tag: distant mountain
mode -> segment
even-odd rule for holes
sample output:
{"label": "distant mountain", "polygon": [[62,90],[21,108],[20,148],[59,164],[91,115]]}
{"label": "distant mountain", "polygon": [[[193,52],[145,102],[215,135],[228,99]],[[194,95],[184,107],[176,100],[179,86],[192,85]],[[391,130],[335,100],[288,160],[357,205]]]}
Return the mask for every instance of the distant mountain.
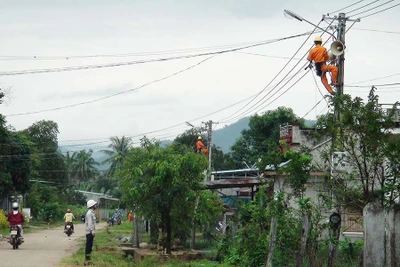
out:
{"label": "distant mountain", "polygon": [[[212,139],[212,143],[218,147],[225,153],[230,152],[231,147],[241,135],[242,131],[249,128],[250,117],[245,117],[234,123],[229,125],[225,125],[223,128],[213,131]],[[107,148],[107,146],[101,147],[97,145],[93,145],[93,147],[89,146],[85,146],[85,150],[93,149],[93,157],[96,161],[100,163],[104,161],[108,156],[100,151]],[[308,127],[313,127],[317,121],[313,120],[306,120],[304,124]],[[60,147],[61,152],[65,153],[72,150],[75,151],[79,149],[71,149],[71,147]],[[167,146],[173,142],[170,140],[161,140],[161,146]],[[103,164],[98,167],[99,170],[104,170],[108,169],[109,165]],[[214,126],[216,129],[219,126]]]}
{"label": "distant mountain", "polygon": [[224,153],[228,153],[229,152],[231,147],[241,135],[242,131],[246,129],[249,129],[249,125],[250,117],[245,117],[234,123],[229,125],[226,125],[221,129],[213,131],[212,139],[212,143],[214,144],[221,149]]}

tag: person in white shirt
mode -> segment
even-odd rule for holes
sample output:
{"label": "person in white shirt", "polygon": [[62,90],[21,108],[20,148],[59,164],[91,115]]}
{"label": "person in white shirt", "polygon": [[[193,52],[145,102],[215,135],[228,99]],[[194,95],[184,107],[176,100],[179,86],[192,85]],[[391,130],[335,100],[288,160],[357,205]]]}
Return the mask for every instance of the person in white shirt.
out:
{"label": "person in white shirt", "polygon": [[92,251],[93,243],[95,235],[95,231],[96,217],[94,212],[97,207],[97,203],[93,200],[88,200],[87,202],[87,206],[88,210],[85,217],[85,223],[86,243],[85,254],[85,258],[86,262],[91,260],[91,255],[90,255]]}

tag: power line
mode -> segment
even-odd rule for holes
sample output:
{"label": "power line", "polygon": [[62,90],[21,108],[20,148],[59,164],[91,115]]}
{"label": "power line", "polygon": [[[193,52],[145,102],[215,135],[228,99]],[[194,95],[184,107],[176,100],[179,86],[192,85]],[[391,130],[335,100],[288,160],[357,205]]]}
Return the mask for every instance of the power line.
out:
{"label": "power line", "polygon": [[267,40],[261,41],[245,42],[233,44],[201,47],[195,48],[176,49],[170,50],[165,50],[144,52],[130,53],[107,54],[87,55],[83,55],[49,56],[14,56],[16,55],[8,56],[0,56],[0,60],[67,60],[74,59],[97,58],[131,57],[142,56],[152,56],[169,54],[173,54],[194,52],[201,51],[218,49],[227,48],[233,48],[239,46],[261,43],[269,41]]}
{"label": "power line", "polygon": [[393,86],[400,85],[400,82],[397,82],[393,83],[380,84],[366,85],[346,85],[346,87],[368,87],[377,86],[381,87],[388,86]]}
{"label": "power line", "polygon": [[189,55],[178,56],[154,59],[133,61],[104,64],[78,66],[55,68],[40,69],[24,70],[18,71],[0,72],[0,76],[9,76],[30,74],[47,73],[60,72],[81,70],[105,68],[125,66],[132,65],[148,63],[157,62],[162,62],[174,60],[184,59],[222,54],[232,52],[238,51],[250,48],[273,43],[281,41],[299,37],[309,34],[310,33],[304,33],[300,34],[271,40],[255,44],[229,49],[219,51]]}
{"label": "power line", "polygon": [[378,11],[371,14],[369,14],[365,16],[364,16],[360,18],[365,18],[370,16],[375,15],[388,10],[400,5],[400,3],[397,4],[392,6]]}
{"label": "power line", "polygon": [[78,103],[67,105],[54,108],[36,111],[10,114],[4,115],[9,117],[14,116],[29,115],[41,113],[45,112],[58,110],[75,107],[77,106],[89,104],[96,102],[114,97],[120,95],[136,91],[151,84],[155,83],[160,82],[167,79],[182,73],[198,66],[216,56],[217,55],[213,55],[213,56],[207,58],[199,62],[179,71],[171,74],[159,79],[153,80],[142,85],[138,87],[127,90],[110,95],[91,100]]}
{"label": "power line", "polygon": [[[223,119],[222,121],[223,123],[237,119],[246,114],[255,110],[265,103],[267,101],[271,99],[274,95],[280,91],[307,65],[307,63],[303,65],[304,66],[283,85],[273,94],[265,100],[264,99],[277,88],[278,85],[283,82],[288,75],[298,66],[301,61],[298,61],[292,69],[281,79],[279,83],[278,83],[265,95],[259,100],[257,102],[254,106],[249,108],[240,114],[230,119],[228,119],[242,110],[251,103],[254,99],[248,103],[238,111]],[[256,95],[256,97],[266,90],[266,89],[271,83],[283,70],[304,45],[308,38],[311,36],[312,32],[311,33],[308,37],[294,54],[291,59],[272,80],[263,90]],[[277,98],[270,103],[271,104],[281,96],[289,90],[287,90]],[[306,56],[309,50],[301,57],[303,58]],[[327,29],[329,29],[330,25],[334,22],[333,21],[328,25]],[[318,27],[322,20],[321,20],[317,26],[314,30]],[[304,77],[304,75],[296,82],[296,83]],[[293,87],[295,85],[293,84],[289,89]],[[322,35],[325,33],[323,31]],[[325,43],[327,42],[326,40]]]}
{"label": "power line", "polygon": [[[304,41],[301,46],[300,46],[289,60],[280,70],[264,88],[253,98],[241,108],[235,112],[222,120],[222,122],[226,121],[230,118],[236,114],[240,112],[248,106],[269,87],[272,83],[284,70],[289,64],[304,45],[312,34],[315,32],[322,20],[318,23],[318,24],[308,36]],[[258,104],[273,91],[274,91],[279,84],[284,81],[284,80],[290,73],[300,62],[299,60],[296,65],[275,85],[268,93],[256,102],[254,106]],[[243,112],[239,115],[234,117],[233,119],[235,119],[243,114],[244,114],[249,111],[252,107]]]}
{"label": "power line", "polygon": [[348,14],[358,10],[363,9],[363,8],[373,4],[380,1],[381,0],[375,0],[365,5],[354,9],[346,12]]}
{"label": "power line", "polygon": [[392,34],[400,34],[400,32],[394,31],[389,31],[377,30],[373,29],[357,28],[353,28],[356,30],[366,31],[373,32],[387,33]]}
{"label": "power line", "polygon": [[350,5],[340,9],[333,11],[328,13],[328,15],[329,17],[329,14],[336,13],[344,10],[357,4],[364,1],[365,0],[362,0],[358,1]]}
{"label": "power line", "polygon": [[352,15],[354,17],[356,16],[364,13],[375,9],[387,4],[394,1],[395,0],[390,0],[388,1],[383,3],[379,5],[368,9]]}
{"label": "power line", "polygon": [[348,83],[346,86],[351,86],[349,85],[355,84],[367,82],[383,79],[392,77],[397,76],[399,76],[400,74],[400,73],[397,73],[389,75],[376,78],[366,80],[355,82]]}

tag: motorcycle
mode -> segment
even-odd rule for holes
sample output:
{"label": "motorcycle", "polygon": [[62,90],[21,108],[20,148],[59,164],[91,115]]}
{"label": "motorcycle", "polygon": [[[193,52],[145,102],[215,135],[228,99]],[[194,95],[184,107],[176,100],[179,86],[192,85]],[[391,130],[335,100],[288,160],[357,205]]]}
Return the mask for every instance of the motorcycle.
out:
{"label": "motorcycle", "polygon": [[22,240],[20,236],[20,232],[21,230],[18,226],[14,225],[13,224],[10,228],[10,237],[9,242],[13,247],[13,249],[18,249],[21,244],[22,244]]}
{"label": "motorcycle", "polygon": [[65,226],[65,232],[68,237],[71,235],[72,235],[73,232],[71,222],[67,222]]}
{"label": "motorcycle", "polygon": [[114,226],[116,223],[116,225],[120,225],[121,223],[121,218],[117,217],[114,217],[110,218],[107,222],[108,226]]}

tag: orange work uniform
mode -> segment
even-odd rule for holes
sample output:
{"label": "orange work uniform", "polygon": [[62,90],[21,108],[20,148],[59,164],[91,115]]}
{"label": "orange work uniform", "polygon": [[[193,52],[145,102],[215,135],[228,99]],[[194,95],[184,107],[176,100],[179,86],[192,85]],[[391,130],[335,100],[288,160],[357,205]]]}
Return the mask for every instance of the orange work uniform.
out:
{"label": "orange work uniform", "polygon": [[204,146],[204,145],[201,140],[198,140],[196,143],[196,152],[199,153],[200,153],[202,149]]}
{"label": "orange work uniform", "polygon": [[316,62],[315,63],[316,71],[317,75],[321,77],[321,80],[323,84],[329,93],[333,95],[335,93],[332,89],[328,82],[326,75],[327,71],[331,73],[332,77],[331,76],[332,83],[336,83],[337,81],[338,69],[336,66],[328,65],[325,63],[329,58],[326,48],[320,45],[321,44],[317,44],[314,48],[310,50],[307,60]]}

